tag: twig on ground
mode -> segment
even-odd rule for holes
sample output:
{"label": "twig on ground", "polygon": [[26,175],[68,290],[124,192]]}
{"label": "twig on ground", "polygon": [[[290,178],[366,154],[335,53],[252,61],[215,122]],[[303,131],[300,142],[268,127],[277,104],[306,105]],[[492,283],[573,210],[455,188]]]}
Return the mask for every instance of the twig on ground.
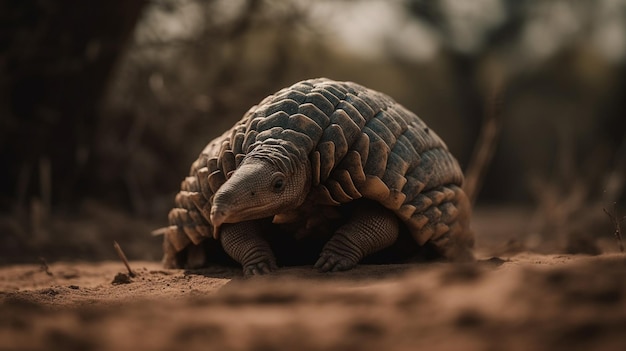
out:
{"label": "twig on ground", "polygon": [[128,271],[128,275],[131,277],[135,277],[135,273],[131,270],[129,263],[126,257],[119,244],[115,241],[114,240],[113,245],[119,257],[122,261],[126,267]]}
{"label": "twig on ground", "polygon": [[624,253],[624,247],[621,234],[621,222],[624,222],[626,220],[626,216],[624,216],[620,219],[617,214],[617,206],[615,201],[613,204],[613,211],[609,212],[605,207],[603,210],[609,217],[611,221],[615,228],[614,235],[617,241],[619,246],[620,252]]}

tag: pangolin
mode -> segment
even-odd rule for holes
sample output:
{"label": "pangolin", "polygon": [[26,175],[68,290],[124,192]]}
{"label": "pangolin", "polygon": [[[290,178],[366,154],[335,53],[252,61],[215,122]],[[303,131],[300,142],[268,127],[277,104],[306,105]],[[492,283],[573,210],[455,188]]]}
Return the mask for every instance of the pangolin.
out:
{"label": "pangolin", "polygon": [[319,78],[302,81],[269,96],[253,107],[229,130],[209,143],[191,166],[190,176],[185,178],[169,216],[170,226],[163,229],[164,264],[168,267],[201,267],[228,257],[242,265],[245,275],[266,274],[283,264],[275,253],[301,255],[296,251],[305,247],[315,254],[310,264],[321,271],[349,270],[365,258],[392,246],[410,247],[414,254],[428,249],[435,256],[453,260],[472,260],[473,235],[469,227],[470,204],[462,188],[463,172],[443,141],[421,119],[386,95],[354,83]]}

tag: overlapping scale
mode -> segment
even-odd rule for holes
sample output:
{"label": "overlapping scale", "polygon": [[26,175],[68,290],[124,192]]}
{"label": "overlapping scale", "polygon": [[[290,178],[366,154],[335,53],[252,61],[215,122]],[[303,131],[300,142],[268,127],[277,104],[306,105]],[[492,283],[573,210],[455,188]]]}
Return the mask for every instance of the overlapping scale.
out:
{"label": "overlapping scale", "polygon": [[242,162],[249,153],[265,144],[281,143],[283,149],[305,155],[311,167],[312,201],[322,206],[339,206],[363,197],[374,200],[395,211],[420,245],[430,240],[437,245],[448,245],[450,236],[466,235],[469,209],[461,187],[463,176],[458,164],[439,137],[420,119],[388,96],[349,82],[336,82],[325,79],[314,79],[297,83],[269,96],[248,111],[234,127],[207,145],[198,159],[192,165],[191,176],[184,180],[176,200],[177,207],[170,212],[170,226],[166,231],[165,246],[181,252],[190,243],[197,244],[213,231],[208,219],[213,195]]}

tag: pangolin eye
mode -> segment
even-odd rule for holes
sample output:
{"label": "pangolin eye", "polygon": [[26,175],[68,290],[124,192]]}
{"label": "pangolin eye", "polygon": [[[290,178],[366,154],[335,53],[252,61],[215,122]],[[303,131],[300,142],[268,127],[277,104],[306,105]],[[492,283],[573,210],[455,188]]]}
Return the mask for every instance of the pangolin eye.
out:
{"label": "pangolin eye", "polygon": [[272,179],[271,183],[272,189],[275,192],[279,192],[283,190],[285,186],[286,181],[284,174],[279,172],[277,172],[272,175]]}

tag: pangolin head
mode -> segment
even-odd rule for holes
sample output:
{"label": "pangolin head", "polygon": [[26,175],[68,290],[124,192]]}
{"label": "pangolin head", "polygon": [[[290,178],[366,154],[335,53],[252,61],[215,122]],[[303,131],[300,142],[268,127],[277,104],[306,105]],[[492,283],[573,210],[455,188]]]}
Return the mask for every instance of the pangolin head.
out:
{"label": "pangolin head", "polygon": [[210,220],[214,228],[214,235],[217,239],[220,226],[224,223],[234,223],[273,216],[297,207],[301,205],[309,192],[311,175],[309,161],[305,158],[295,155],[281,147],[266,147],[254,151],[246,156],[231,176],[218,190],[214,196],[210,216]]}

